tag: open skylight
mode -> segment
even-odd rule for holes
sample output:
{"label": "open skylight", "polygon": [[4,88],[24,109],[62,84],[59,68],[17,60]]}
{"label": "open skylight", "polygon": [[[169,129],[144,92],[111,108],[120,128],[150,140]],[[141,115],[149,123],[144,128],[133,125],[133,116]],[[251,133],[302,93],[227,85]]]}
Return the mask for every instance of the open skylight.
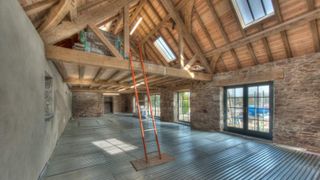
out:
{"label": "open skylight", "polygon": [[262,20],[274,15],[274,10],[272,2],[272,0],[234,0],[232,1],[236,11],[241,23],[243,28],[247,27]]}
{"label": "open skylight", "polygon": [[154,43],[154,44],[156,47],[166,60],[166,61],[170,62],[176,59],[176,57],[172,51],[168,46],[162,37],[159,37]]}

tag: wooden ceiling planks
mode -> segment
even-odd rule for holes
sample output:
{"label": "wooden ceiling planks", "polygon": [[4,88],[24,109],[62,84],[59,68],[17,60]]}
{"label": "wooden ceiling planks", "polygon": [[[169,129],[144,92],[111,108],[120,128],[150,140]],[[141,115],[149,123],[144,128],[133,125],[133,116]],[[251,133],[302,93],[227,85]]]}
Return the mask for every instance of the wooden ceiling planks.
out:
{"label": "wooden ceiling planks", "polygon": [[[297,17],[302,16],[312,10],[308,6],[308,2],[313,2],[315,8],[320,8],[320,0],[273,0],[278,3],[280,15],[269,18],[262,22],[248,28],[244,29],[238,24],[238,17],[232,10],[232,3],[228,0],[207,0],[215,10],[221,26],[210,12],[210,8],[204,0],[196,0],[192,19],[192,33],[199,45],[202,51],[207,53],[217,48],[222,47],[239,39],[250,36],[269,28]],[[314,23],[308,23],[279,32],[272,34],[240,47],[236,47],[222,53],[221,57],[213,67],[215,63],[209,62],[212,67],[218,72],[234,70],[240,67],[245,67],[268,62],[274,60],[284,59],[293,56],[298,56],[311,53],[319,50],[320,45],[315,38],[320,37],[320,33],[318,29],[320,22],[314,19]],[[158,63],[163,64],[164,59],[154,46],[153,42],[158,35],[161,35],[172,49],[175,54],[178,54],[178,35],[177,28],[172,28],[173,25],[168,14],[163,5],[159,0],[147,0],[138,16],[143,17],[143,20],[137,30],[140,40],[144,39],[151,32],[160,24],[162,25],[151,37],[145,50],[148,57]],[[78,10],[84,12],[90,9],[99,7],[102,0],[78,0]],[[68,77],[74,77],[79,75],[78,66],[66,63],[62,63],[65,67]],[[48,14],[48,10],[43,10],[43,12],[29,16],[36,27],[43,22],[43,17]],[[185,64],[194,56],[193,47],[191,49],[185,41],[184,50],[184,55],[187,59]],[[98,68],[92,69],[86,67],[82,78],[93,78],[94,72],[98,72]],[[20,3],[25,7],[41,1],[37,0],[20,0]],[[132,13],[140,1],[136,1],[130,5]],[[177,5],[185,0],[172,0],[173,4]],[[169,64],[176,67],[176,63]],[[162,23],[163,19],[167,21]],[[216,58],[207,58],[211,60]]]}

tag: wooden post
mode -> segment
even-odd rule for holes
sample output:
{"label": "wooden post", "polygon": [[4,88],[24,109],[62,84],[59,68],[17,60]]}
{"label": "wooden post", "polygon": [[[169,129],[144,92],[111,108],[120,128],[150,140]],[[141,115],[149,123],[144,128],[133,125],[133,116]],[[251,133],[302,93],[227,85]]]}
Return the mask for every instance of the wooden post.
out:
{"label": "wooden post", "polygon": [[129,32],[130,34],[129,25],[129,6],[127,5],[125,6],[124,7],[124,11],[123,9],[124,16],[123,20],[124,28],[124,55],[125,59],[129,57],[130,46],[129,39]]}

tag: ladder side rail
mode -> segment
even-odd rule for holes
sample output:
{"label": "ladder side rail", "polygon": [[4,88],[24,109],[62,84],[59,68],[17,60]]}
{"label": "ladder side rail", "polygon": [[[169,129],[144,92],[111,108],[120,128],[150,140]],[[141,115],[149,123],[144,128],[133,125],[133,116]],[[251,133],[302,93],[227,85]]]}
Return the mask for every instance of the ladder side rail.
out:
{"label": "ladder side rail", "polygon": [[161,158],[161,154],[160,145],[159,143],[157,129],[155,120],[152,108],[152,105],[150,96],[150,92],[148,82],[147,76],[145,72],[144,62],[142,54],[141,46],[139,42],[138,46],[139,48],[140,61],[143,74],[144,78],[144,81],[146,88],[148,100],[150,112],[152,119],[153,126],[155,138],[156,140],[157,147],[159,158],[160,160]]}
{"label": "ladder side rail", "polygon": [[143,127],[141,111],[139,101],[138,88],[137,90],[135,75],[132,59],[132,54],[130,49],[129,54],[130,67],[131,71],[132,79],[134,86],[136,102],[136,104],[138,111],[139,123],[141,135],[142,140],[144,149],[144,154],[146,162],[148,162],[147,149],[145,142],[145,138],[144,127]]}

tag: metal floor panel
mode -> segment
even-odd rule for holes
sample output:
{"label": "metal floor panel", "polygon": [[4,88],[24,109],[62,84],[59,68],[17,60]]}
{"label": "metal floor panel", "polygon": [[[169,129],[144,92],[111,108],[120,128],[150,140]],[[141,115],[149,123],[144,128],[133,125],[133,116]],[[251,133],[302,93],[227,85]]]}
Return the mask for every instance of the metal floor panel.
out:
{"label": "metal floor panel", "polygon": [[[175,123],[157,122],[159,140],[161,144],[162,151],[170,155],[175,157],[175,161],[136,172],[129,161],[143,157],[143,148],[141,143],[138,119],[127,115],[116,115],[110,114],[97,118],[83,118],[78,121],[69,122],[58,142],[53,154],[49,161],[49,164],[46,176],[47,180],[98,180],[155,179],[231,179],[307,179],[316,180],[320,179],[320,157],[318,156],[281,148],[265,142],[217,132],[207,132],[192,130],[187,126]],[[152,141],[154,138],[152,133],[148,133],[146,137],[150,151],[156,151],[156,146]],[[148,121],[143,123],[148,126]]]}

